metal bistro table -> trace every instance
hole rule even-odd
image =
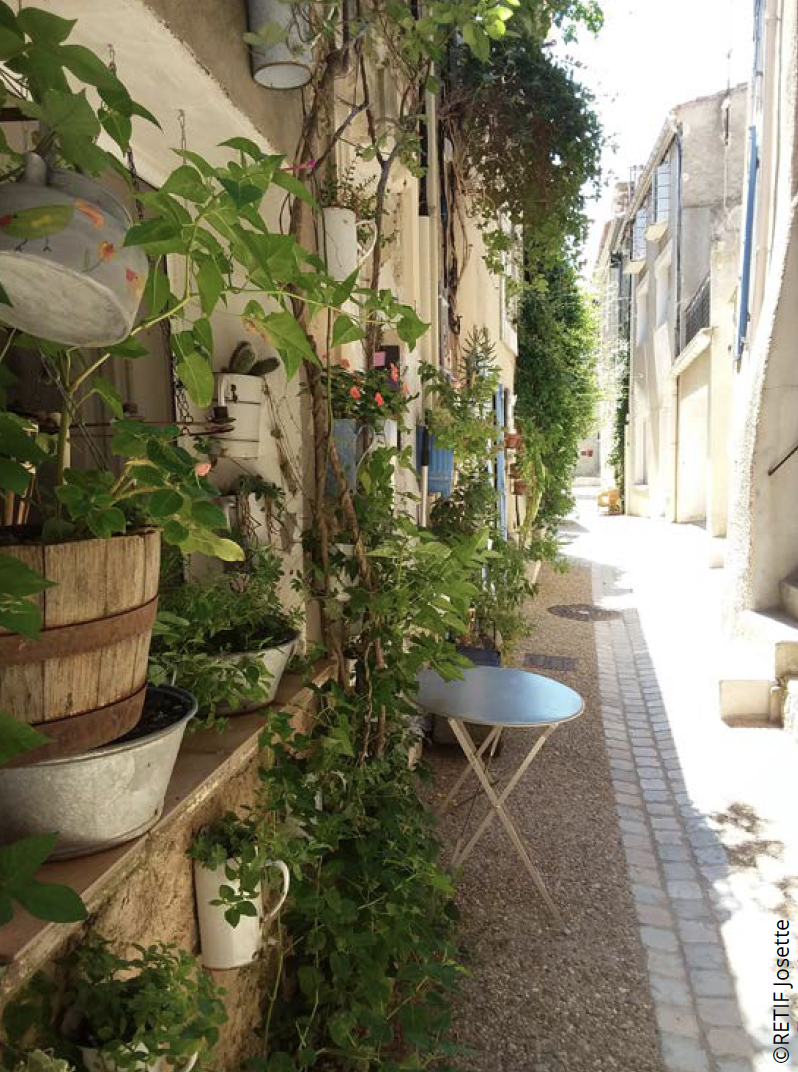
[[[478,666],[464,671],[461,680],[446,681],[434,671],[424,670],[419,675],[418,705],[428,711],[446,717],[490,803],[491,807],[465,846],[461,847],[462,837],[455,848],[453,866],[458,866],[467,858],[497,815],[554,919],[560,920],[559,913],[516,827],[505,808],[505,802],[538,753],[560,724],[576,718],[584,712],[584,701],[578,693],[555,680],[523,670]],[[501,793],[497,793],[489,778],[483,755],[493,752],[503,731],[510,728],[528,730],[543,729]],[[492,727],[477,751],[464,722],[476,723]],[[456,781],[440,809],[444,815],[470,773],[467,766]]]

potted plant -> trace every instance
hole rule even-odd
[[[515,432],[506,432],[504,439],[504,446],[506,450],[518,450],[522,447],[523,439],[522,433],[517,431]]]
[[[108,849],[142,835],[158,821],[185,730],[196,709],[196,699],[185,691],[167,685],[147,689],[142,715],[134,728],[111,743],[67,757],[36,760],[36,750],[0,768],[0,841],[41,838],[54,830],[52,858],[83,856]]]
[[[264,414],[265,390],[263,378],[278,367],[280,361],[272,356],[263,357],[250,341],[242,341],[234,349],[229,360],[227,369],[214,374],[216,383],[216,398],[213,414],[215,420],[225,423],[232,420],[234,429],[220,436],[219,441],[222,455],[226,457],[243,458],[256,458],[261,454],[264,429]]]
[[[322,209],[323,243],[328,270],[333,278],[339,281],[347,280],[366,260],[373,250],[376,243],[378,232],[376,221],[376,195],[373,189],[374,180],[357,181],[354,163],[339,176],[334,166],[328,169],[319,191],[319,203]]]
[[[189,855],[194,862],[195,888],[203,965],[207,968],[225,970],[248,964],[256,958],[261,947],[263,926],[276,916],[285,902],[290,886],[290,874],[284,861],[268,859],[267,838],[264,821],[252,814],[242,817],[228,811],[199,832],[190,845]],[[264,918],[263,893],[264,878],[272,868],[279,872],[283,887],[277,901]]]
[[[4,1016],[4,1023],[11,1045],[23,1044],[31,1036],[76,1064],[78,1057],[88,1072],[190,1072],[202,1051],[211,1051],[218,1040],[220,1028],[227,1018],[220,991],[191,955],[170,945],[135,946],[136,954],[128,959],[115,953],[106,939],[89,933],[63,961],[65,984],[60,993],[52,981],[38,975]]]
[[[311,80],[313,69],[313,57],[311,15],[311,5],[300,0],[247,0],[249,32],[243,38],[251,47],[252,77],[259,84],[267,88],[286,90],[300,88]]]
[[[298,637],[296,615],[284,612],[276,592],[283,569],[275,552],[266,545],[252,551],[243,569],[182,583],[163,592],[159,613],[154,628],[149,674],[152,683],[172,682],[192,692],[198,700],[198,718],[204,725],[223,724],[227,716],[253,710],[271,703]]]

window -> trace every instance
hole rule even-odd
[[[653,196],[654,210],[652,223],[666,223],[670,220],[671,202],[671,166],[670,159],[666,158],[656,169],[654,177],[654,192]]]
[[[636,301],[635,308],[636,314],[635,318],[636,324],[635,339],[638,346],[643,344],[646,338],[648,331],[648,298],[649,294],[647,280],[645,285],[638,286],[636,294]]]
[[[647,247],[646,244],[646,230],[648,218],[648,211],[647,206],[643,206],[636,215],[632,229],[631,250],[631,260],[636,261],[645,260]]]

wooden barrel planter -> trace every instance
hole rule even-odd
[[[48,735],[51,742],[16,759],[21,764],[75,755],[110,742],[132,729],[140,718],[144,700],[150,639],[157,608],[161,532],[153,531],[138,534],[49,545],[32,543],[3,546],[2,550],[42,574],[55,584],[37,597],[43,615],[40,637],[33,641],[0,629],[0,708]]]

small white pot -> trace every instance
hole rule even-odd
[[[261,455],[264,436],[266,407],[266,398],[264,382],[261,376],[225,372],[216,374],[216,405],[225,408],[234,427],[231,432],[220,434],[219,441],[222,456],[233,458],[256,458]]]
[[[196,860],[194,866],[195,888],[203,965],[209,969],[226,970],[243,966],[252,962],[257,956],[261,948],[263,923],[272,920],[283,906],[290,888],[290,874],[284,861],[267,861],[265,866],[273,866],[280,871],[283,882],[283,889],[276,905],[264,916],[262,889],[251,901],[256,910],[256,916],[242,916],[234,928],[225,918],[223,906],[211,903],[219,898],[220,886],[226,884],[237,890],[238,882],[227,879],[224,867],[208,868]]]
[[[254,80],[262,86],[273,89],[286,90],[300,88],[311,80],[313,68],[313,54],[309,44],[302,39],[306,21],[305,4],[287,3],[282,0],[247,0],[249,29],[257,33],[264,25],[273,24],[281,28],[286,38],[267,47],[252,49],[252,70]]]
[[[163,1056],[146,1061],[147,1052],[143,1047],[141,1051],[142,1061],[139,1072],[191,1072],[198,1059],[198,1053],[191,1054],[181,1065],[173,1065]],[[120,1068],[114,1060],[105,1055],[104,1051],[93,1048],[81,1046],[80,1049],[83,1062],[88,1072],[120,1072]]]

